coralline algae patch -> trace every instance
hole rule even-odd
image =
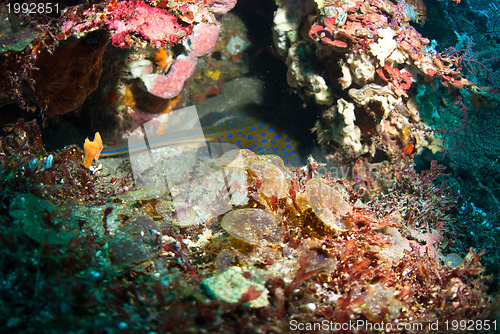
[[[258,154],[273,154],[282,157],[284,161],[287,165],[294,166],[299,165],[301,161],[299,153],[300,147],[299,143],[284,131],[279,129],[279,127],[265,121],[241,114],[234,114],[226,113],[222,115],[212,115],[202,120],[203,131],[208,142],[219,142],[229,144],[236,149],[248,149]]]

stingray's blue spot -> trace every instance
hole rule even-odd
[[[232,123],[228,121],[225,122],[226,125],[230,125]]]
[[[267,147],[265,150],[266,152],[270,151]]]
[[[293,160],[299,161],[299,158],[297,157]]]
[[[259,129],[263,128],[261,127],[263,126],[258,126]]]
[[[218,119],[221,119],[222,117],[223,116],[218,116]]]
[[[286,138],[285,140],[286,142],[290,142],[291,141],[290,138]]]
[[[236,145],[240,148],[243,146],[240,144]]]
[[[236,128],[236,125],[233,125],[232,127],[233,129]]]
[[[251,130],[255,130],[257,128],[253,126],[252,128],[251,126]]]
[[[243,133],[240,131],[236,134],[241,135]]]
[[[275,140],[271,140],[272,145],[273,144],[276,144],[276,141]]]
[[[241,142],[241,140],[237,140],[237,142],[235,143],[240,144]]]
[[[250,147],[255,148],[256,148],[256,145],[255,144]]]
[[[262,142],[262,143],[266,143],[268,140],[267,139],[263,139]]]
[[[243,134],[242,133],[242,137],[245,137],[247,135]]]
[[[253,136],[252,135],[248,135],[248,139],[251,139],[249,140],[253,139]]]
[[[221,136],[220,139],[223,139],[224,137],[225,136]]]
[[[226,131],[230,131],[229,127],[227,130],[226,128]]]
[[[250,124],[249,125],[249,126],[253,126],[253,123],[252,123]]]
[[[292,145],[288,144],[284,146],[288,147],[286,148],[292,148]]]
[[[230,138],[234,135],[231,133],[230,133],[228,134],[228,138]],[[290,147],[291,147],[291,146],[290,145]]]
[[[263,149],[264,148],[260,147],[256,150],[258,151],[262,151]]]
[[[274,138],[274,139],[279,140],[280,138],[280,136],[276,135]]]
[[[268,130],[269,132],[273,132],[275,130],[273,128],[269,128]]]
[[[290,152],[291,156],[292,155],[296,153],[293,151]]]
[[[276,147],[271,148],[275,151],[277,151],[279,149]]]
[[[265,137],[263,136],[267,135],[263,132],[261,134],[261,136]]]

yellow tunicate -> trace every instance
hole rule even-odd
[[[126,86],[125,88],[125,92],[122,97],[122,101],[124,105],[132,107],[136,105],[136,103],[132,90],[129,86]]]
[[[351,225],[349,221],[344,219],[346,215],[352,213],[352,207],[342,196],[340,192],[326,184],[322,179],[311,179],[306,184],[306,200],[318,218],[327,226],[338,231],[348,231]]]
[[[237,239],[247,242],[249,244],[259,246],[275,246],[281,244],[284,239],[284,231],[280,220],[270,213],[260,209],[246,208],[232,211],[226,214],[223,218],[221,224],[224,229],[232,236]]]
[[[232,150],[225,153],[217,160],[217,165],[221,167],[227,174],[227,181],[232,195],[231,204],[244,204],[241,195],[248,196],[248,188],[256,195],[250,197],[264,205],[268,205],[273,197],[279,199],[284,198],[289,194],[290,178],[284,172],[286,168],[281,158],[276,156],[266,156],[260,157],[251,151],[246,149],[240,150]]]
[[[283,198],[287,196],[289,190],[289,186],[282,171],[276,166],[261,159],[250,160],[248,168],[256,179],[261,182],[261,184],[258,190],[262,194],[269,198],[276,196],[279,198]]]

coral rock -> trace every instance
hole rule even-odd
[[[203,285],[211,295],[217,299],[231,303],[236,303],[241,301],[243,296],[250,291],[257,292],[252,296],[258,296],[248,302],[249,307],[256,308],[263,307],[269,305],[268,295],[268,291],[262,283],[245,278],[241,268],[237,267],[230,267],[230,268],[218,275],[203,280]],[[251,275],[252,278],[255,275]]]

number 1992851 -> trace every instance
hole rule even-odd
[[[59,13],[60,7],[58,3],[44,2],[46,3],[6,3],[8,13],[23,14],[44,14]]]

